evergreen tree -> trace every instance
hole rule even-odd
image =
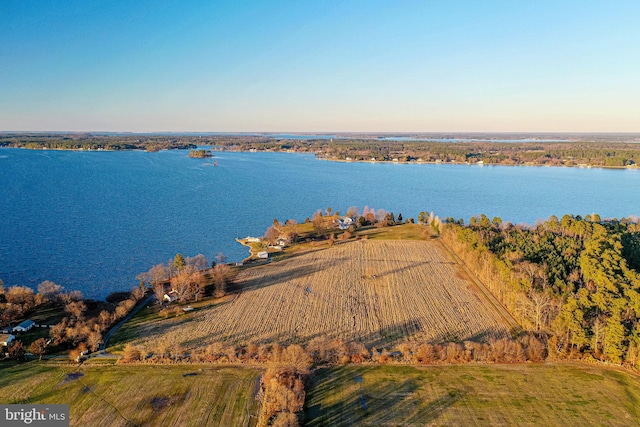
[[[182,254],[181,253],[177,253],[173,261],[172,265],[176,270],[180,272],[181,271],[186,267],[186,262]]]
[[[604,355],[610,360],[615,363],[621,363],[623,353],[624,355],[626,349],[624,344],[625,336],[625,329],[621,321],[619,314],[615,314],[608,319],[606,323],[605,332]]]

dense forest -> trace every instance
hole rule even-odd
[[[440,236],[465,262],[525,328],[546,339],[548,343],[548,358],[590,358],[638,367],[640,342],[640,228],[637,219],[604,220],[596,214],[583,217],[566,215],[559,219],[553,216],[543,223],[530,227],[502,223],[499,217],[491,219],[484,215],[472,218],[468,226],[448,218]]]

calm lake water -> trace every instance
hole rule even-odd
[[[533,223],[551,215],[599,213],[602,217],[620,217],[640,214],[640,171],[541,167],[344,163],[316,160],[313,155],[281,153],[215,153],[219,167],[208,166],[212,159],[190,159],[187,151],[132,152],[38,151],[0,148],[0,277],[7,286],[20,284],[35,287],[44,280],[51,280],[70,289],[80,289],[87,297],[102,298],[115,290],[127,290],[138,284],[134,276],[155,264],[165,262],[178,252],[191,256],[201,253],[210,259],[222,250],[232,261],[241,261],[249,252],[233,239],[250,235],[262,235],[274,218],[303,220],[319,209],[331,208],[345,213],[349,206],[382,208],[409,219],[423,210],[433,211],[441,217],[469,218],[480,213],[501,217],[504,221]]]

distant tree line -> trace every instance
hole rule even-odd
[[[513,165],[588,166],[605,167],[622,167],[638,165],[640,161],[640,144],[617,142],[614,137],[606,141],[590,141],[583,139],[572,142],[512,142],[508,143],[487,141],[465,142],[408,141],[402,140],[344,138],[328,139],[281,139],[269,136],[233,135],[213,135],[199,136],[177,135],[152,135],[46,134],[5,134],[0,135],[0,147],[19,147],[37,149],[148,150],[155,151],[163,149],[193,149],[191,156],[206,157],[209,150],[196,150],[197,146],[206,145],[218,150],[241,151],[285,151],[314,153],[320,158],[337,160],[378,161],[464,163],[475,163]]]
[[[390,161],[409,162],[414,161],[454,163],[476,163],[481,162],[485,164],[573,166],[583,165],[603,167],[620,167],[637,165],[640,160],[640,148],[638,144],[618,142],[525,142],[503,143],[486,141],[480,142],[445,142],[411,141],[340,139],[330,140],[322,139],[293,140],[228,138],[217,140],[215,144],[221,148],[233,151],[281,151],[312,152],[321,158],[337,160],[372,161]]]
[[[155,136],[133,135],[126,136],[82,134],[71,134],[67,135],[53,134],[13,134],[0,135],[0,147],[7,147],[37,149],[95,150],[136,150],[157,151],[165,149],[194,149],[199,145],[205,145],[211,142],[197,137],[175,136]]]

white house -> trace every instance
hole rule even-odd
[[[20,323],[20,324],[13,328],[14,333],[15,332],[26,332],[30,330],[30,329],[34,327],[35,323],[33,320],[28,319]]]
[[[350,217],[343,217],[345,218],[337,219],[335,223],[337,227],[341,230],[345,230],[349,228],[351,225],[355,225],[355,219]]]
[[[15,336],[11,334],[0,334],[0,347],[7,346],[7,345],[15,340]]]
[[[178,295],[176,291],[175,290],[171,290],[170,292],[164,294],[163,300],[168,302],[170,303],[175,301],[178,299]]]
[[[258,258],[263,259],[268,259],[269,255],[267,251],[262,251],[257,253]]]

